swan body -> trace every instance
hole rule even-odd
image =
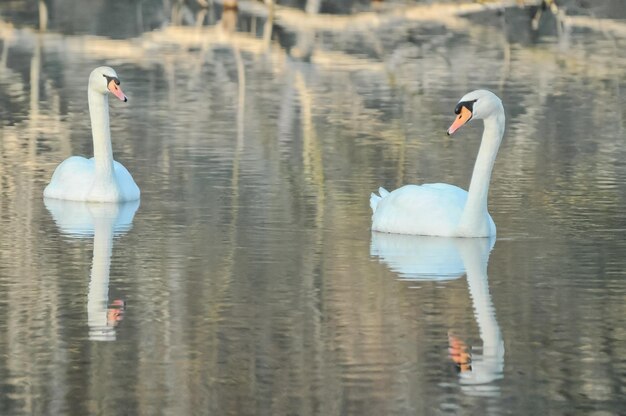
[[[91,72],[88,87],[88,96],[94,148],[94,157],[89,159],[78,156],[72,156],[61,163],[55,170],[50,182],[44,191],[44,198],[89,202],[113,202],[134,201],[140,199],[140,191],[128,170],[121,164],[113,160],[109,123],[108,94],[111,93],[124,102],[128,100],[119,86],[120,82],[115,71],[108,67],[98,67]]]
[[[377,231],[402,234],[451,237],[456,236],[470,236],[459,234],[459,222],[468,198],[468,192],[456,186],[443,183],[415,185],[406,185],[391,192],[386,191],[383,187],[379,189],[379,195],[371,194],[370,204],[374,213],[374,222],[373,229]],[[496,225],[488,213],[483,219],[478,237],[487,237],[496,235]]]
[[[379,194],[371,194],[370,203],[373,212],[372,221],[372,230],[380,232],[449,237],[490,237],[496,235],[496,226],[487,209],[487,202],[489,183],[493,166],[504,131],[505,116],[501,101],[496,95],[486,90],[476,90],[465,95],[459,102],[455,111],[459,116],[448,130],[448,134],[452,134],[472,118],[484,119],[484,130],[480,148],[476,161],[469,189],[466,191],[456,186],[440,183],[419,185],[407,185],[391,192],[379,187]]]

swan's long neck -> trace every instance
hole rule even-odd
[[[107,95],[96,92],[89,88],[88,97],[93,140],[95,167],[95,174],[96,182],[105,183],[109,182],[113,180],[113,158],[110,133],[109,118],[109,108]]]
[[[503,110],[499,110],[496,114],[484,119],[484,130],[480,147],[475,164],[469,189],[467,201],[459,225],[459,230],[464,234],[471,236],[488,236],[489,229],[487,204],[488,200],[488,193],[491,175],[496,156],[504,133],[505,118]]]

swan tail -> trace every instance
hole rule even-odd
[[[370,200],[370,206],[372,210],[373,214],[374,212],[375,214],[378,203],[382,198],[374,193],[371,193]]]
[[[370,206],[373,212],[374,214],[375,212],[379,202],[390,193],[385,189],[381,187],[378,189],[379,195],[372,193],[370,197]]]

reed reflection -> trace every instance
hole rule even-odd
[[[449,345],[450,357],[459,370],[459,380],[463,393],[484,396],[499,395],[499,387],[491,383],[503,377],[504,357],[504,344],[489,291],[487,270],[490,251],[495,243],[495,238],[446,238],[391,234],[372,232],[370,254],[389,266],[402,280],[419,281],[447,281],[457,279],[465,275],[473,305],[474,315],[482,342],[482,349],[469,349],[464,342],[453,335],[449,334]]]
[[[108,203],[90,203],[60,200],[45,198],[44,203],[60,230],[66,235],[77,238],[93,238],[93,252],[91,273],[87,298],[87,321],[89,328],[89,339],[95,341],[116,341],[116,328],[123,318],[125,303],[120,299],[113,300],[109,305],[109,287],[110,267],[114,237],[124,234],[131,229],[134,216],[139,206],[139,200],[120,204]]]

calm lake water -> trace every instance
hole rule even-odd
[[[616,18],[600,30],[582,18],[562,27],[547,12],[534,32],[527,9],[457,18],[367,20],[341,28],[340,21],[318,20],[308,25],[286,16],[269,38],[264,20],[241,7],[239,17],[216,6],[207,11],[162,9],[164,2],[93,2],[92,15],[74,1],[53,1],[47,33],[38,34],[36,2],[9,2],[0,9],[0,415],[575,415],[624,415],[626,401],[626,51],[626,12],[614,1],[595,14]],[[445,134],[458,98],[475,88],[489,88],[503,98],[508,126],[491,181],[489,208],[498,227],[497,240],[456,240],[371,234],[369,194],[380,186],[392,189],[406,183],[447,182],[467,188],[483,125],[474,122],[450,139]],[[142,192],[140,204],[90,205],[43,201],[42,192],[57,164],[72,154],[92,155],[86,84],[91,69],[104,64],[115,67],[130,102],[110,101],[114,156],[131,171]]]

